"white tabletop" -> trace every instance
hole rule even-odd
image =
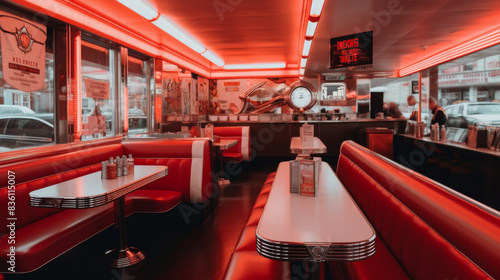
[[[292,137],[290,147],[291,152],[295,154],[315,154],[326,153],[327,149],[323,142],[317,137],[313,137],[313,146],[311,147],[303,147],[301,142],[301,138],[299,137]]]
[[[375,252],[375,231],[357,205],[327,163],[322,162],[320,174],[318,195],[314,197],[302,196],[296,193],[290,193],[289,186],[290,177],[289,170],[289,162],[282,162],[279,166],[269,195],[256,231],[258,242],[258,251],[267,257],[284,260],[311,258],[307,253],[306,246],[321,244],[331,248],[326,257],[327,260],[354,260],[369,257]],[[298,252],[297,245],[302,248],[302,252]],[[292,249],[296,250],[294,254],[288,251]]]
[[[236,139],[220,139],[220,141],[218,142],[214,142],[213,145],[219,147],[221,151],[222,150],[226,150],[234,146],[238,143],[238,140]]]
[[[107,203],[164,176],[169,172],[167,166],[140,166],[136,165],[134,168],[134,174],[130,174],[126,176],[121,176],[114,179],[101,179],[101,171],[92,173],[53,185],[33,191],[29,193],[31,205],[37,207],[70,208],[87,208],[99,206]]]

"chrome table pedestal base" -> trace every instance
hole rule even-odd
[[[106,261],[111,267],[116,268],[122,268],[131,266],[140,262],[145,258],[145,255],[138,249],[134,247],[128,247],[127,249],[121,250],[114,249],[109,251],[105,253],[105,257]]]

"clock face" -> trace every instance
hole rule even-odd
[[[316,102],[316,97],[313,86],[308,83],[303,81],[293,83],[290,87],[290,91],[288,97],[288,102],[291,108],[297,111],[301,112],[306,111],[312,108]]]
[[[291,101],[296,107],[300,108],[304,108],[308,106],[311,103],[312,99],[312,93],[305,87],[296,87],[290,94],[290,99]]]

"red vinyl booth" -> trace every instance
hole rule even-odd
[[[15,172],[15,216],[16,220],[15,239],[15,272],[29,272],[38,268],[96,234],[114,224],[113,202],[102,206],[85,209],[73,209],[39,208],[30,206],[29,192],[83,175],[101,170],[100,162],[112,157],[132,154],[136,165],[159,165],[168,166],[168,175],[145,186],[125,196],[125,214],[129,215],[135,212],[155,213],[168,211],[182,202],[193,203],[205,203],[212,195],[211,141],[207,139],[189,140],[171,141],[156,140],[140,141],[125,141],[121,143],[96,146],[91,144],[73,151],[16,162],[0,166],[0,174],[3,182],[7,182],[8,170]],[[8,240],[11,230],[5,225],[0,228],[0,271],[8,273],[9,251]],[[7,185],[0,188],[0,205],[7,205],[8,193]],[[0,219],[7,221],[7,211],[0,211]]]
[[[217,135],[221,137],[221,139],[235,139],[239,141],[235,146],[223,151],[224,161],[238,162],[245,161],[250,161],[251,155],[251,149],[250,126],[236,126],[232,127],[228,126],[229,127],[214,127],[214,135]]]
[[[500,212],[478,203],[351,141],[346,141],[342,145],[337,168],[337,175],[345,187],[350,193],[376,231],[376,253],[363,261],[342,261],[328,263],[333,279],[500,279]],[[290,279],[290,263],[272,260],[262,256],[256,250],[256,240],[255,231],[273,181],[273,173],[265,183],[237,243],[225,273],[224,280],[249,279]]]

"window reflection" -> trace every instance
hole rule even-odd
[[[130,56],[128,58],[128,77],[127,81],[128,93],[128,117],[129,129],[128,134],[133,135],[140,133],[147,132],[147,117],[149,112],[148,97],[148,88],[147,61],[146,61]]]
[[[52,28],[48,25],[45,55],[45,70],[44,87],[39,90],[31,92],[22,91],[15,88],[5,82],[3,69],[0,66],[0,152],[54,143],[54,114],[55,110],[54,85],[54,51],[52,47],[53,34]],[[2,52],[0,47],[0,65],[2,65]]]
[[[81,68],[82,79],[82,140],[88,140],[98,138],[114,136],[116,123],[116,100],[113,87],[113,77],[115,76],[114,65],[114,50],[110,48],[100,46],[86,41],[82,41],[82,70]]]

